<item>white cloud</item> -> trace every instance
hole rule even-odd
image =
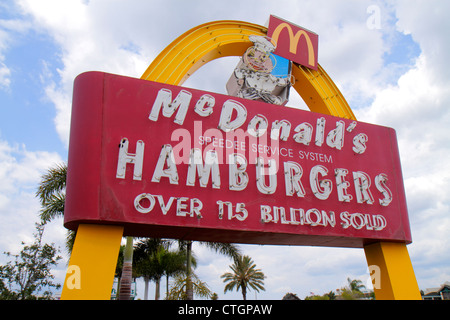
[[[11,45],[15,40],[18,34],[26,32],[29,28],[30,24],[24,21],[12,19],[8,20],[0,19],[0,89],[7,90],[9,89],[11,82],[11,71],[5,62],[5,52],[9,49]],[[8,10],[8,8],[5,9]]]
[[[73,81],[77,75],[86,71],[96,70],[137,77],[141,75],[148,64],[146,60],[132,44],[133,35],[128,25],[134,20],[132,16],[122,15],[125,9],[130,11],[128,3],[96,2],[89,4],[84,1],[73,0],[64,2],[51,0],[37,2],[23,0],[19,2],[24,13],[31,16],[37,29],[42,32],[50,34],[60,47],[62,52],[61,59],[64,67],[58,71],[60,79],[48,79],[45,91],[48,98],[55,104],[56,110],[55,126],[62,141],[68,146]],[[123,17],[129,17],[129,21],[117,21],[109,13],[114,13]],[[111,6],[115,7],[115,11],[111,11]]]
[[[450,200],[446,191],[450,188],[450,165],[446,159],[450,158],[450,142],[448,124],[450,120],[450,112],[448,108],[450,101],[450,74],[445,66],[449,56],[447,34],[450,25],[444,13],[449,6],[448,2],[414,2],[408,1],[399,3],[396,11],[398,19],[397,26],[402,32],[409,33],[419,44],[422,51],[414,66],[400,77],[397,83],[387,86],[378,92],[371,106],[361,111],[357,117],[361,120],[388,126],[396,129],[399,143],[413,238],[413,243],[409,248],[413,262],[418,265],[419,286],[428,287],[448,281],[449,273],[445,272],[448,258],[442,253],[450,251],[450,240],[448,234],[450,223]],[[438,270],[431,271],[428,267],[432,267]],[[428,270],[423,269],[426,265]]]
[[[9,68],[2,62],[0,60],[0,87],[2,87],[5,89],[9,88],[9,86],[11,82],[10,78],[11,72]]]
[[[436,77],[434,80],[448,82],[450,78],[450,73],[449,68],[441,68],[448,63],[448,53],[450,50],[450,44],[447,38],[447,30],[449,30],[450,24],[447,14],[450,7],[450,3],[444,0],[428,1],[407,1],[401,0],[396,7],[396,12],[399,19],[397,25],[398,29],[406,33],[410,33],[415,41],[419,42],[423,51],[426,55],[430,62],[429,66]]]
[[[20,245],[21,241],[31,241],[34,230],[34,223],[39,221],[39,214],[40,206],[39,201],[35,196],[36,190],[42,174],[52,165],[63,161],[58,154],[44,151],[29,151],[23,146],[12,146],[5,141],[0,139],[0,217],[2,222],[0,226],[0,247],[3,251],[14,251],[20,249]]]

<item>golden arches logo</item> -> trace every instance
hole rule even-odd
[[[271,36],[273,41],[278,44],[278,40],[281,32],[286,28],[288,32],[289,36],[289,52],[293,54],[297,54],[298,46],[299,42],[302,37],[305,39],[308,51],[308,64],[311,66],[316,66],[314,47],[313,43],[308,33],[304,30],[300,29],[294,35],[294,32],[291,25],[285,22],[282,22],[275,28]]]

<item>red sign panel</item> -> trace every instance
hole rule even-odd
[[[88,72],[77,77],[74,88],[64,225],[73,230],[81,223],[94,223],[124,225],[124,235],[159,237],[225,242],[359,247],[375,241],[397,241],[409,243],[411,239],[396,136],[393,129],[315,113],[186,88],[98,72]]]
[[[276,43],[276,49],[274,53],[287,59],[315,70],[318,68],[318,35],[306,29],[300,27],[277,17],[271,15],[269,22],[267,35]]]

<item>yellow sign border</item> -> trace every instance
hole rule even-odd
[[[249,35],[267,35],[267,28],[259,25],[241,21],[224,20],[206,23],[193,28],[177,38],[159,54],[142,75],[141,79],[176,85],[182,85],[184,81],[203,65],[218,58],[230,56],[241,56],[252,43],[248,38]],[[80,225],[77,234],[63,288],[61,299],[96,299],[109,300],[112,286],[120,241],[123,234],[123,228],[103,225]],[[376,299],[393,299],[397,300],[410,299],[421,299],[421,297],[408,252],[405,243],[395,243],[379,242],[365,246],[364,250],[373,282]],[[352,110],[335,84],[319,64],[317,71],[294,64],[292,72],[295,79],[293,87],[301,96],[311,111],[356,120]]]

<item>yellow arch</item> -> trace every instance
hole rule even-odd
[[[241,56],[252,43],[248,38],[249,35],[267,35],[267,28],[259,25],[241,21],[224,20],[206,23],[198,26],[186,32],[177,38],[158,55],[140,78],[175,85],[180,85],[199,68],[214,59],[230,56]],[[351,109],[342,94],[323,68],[319,64],[317,71],[295,64],[294,63],[292,73],[295,79],[293,87],[301,96],[311,111],[351,119],[356,119]]]

